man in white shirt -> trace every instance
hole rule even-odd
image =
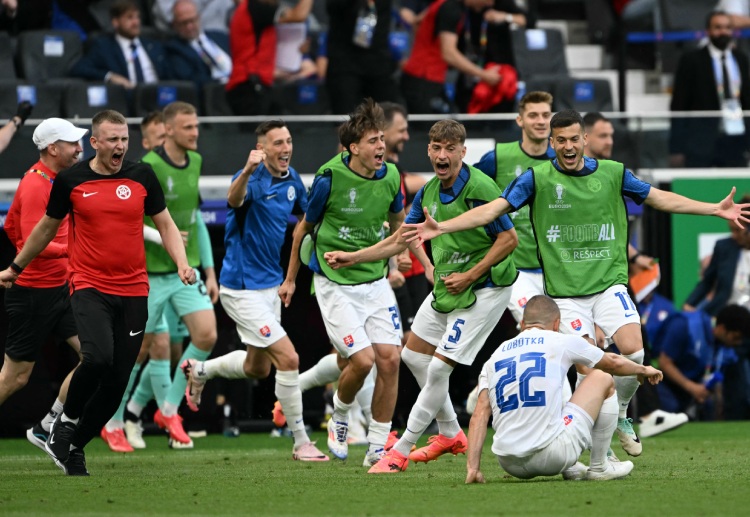
[[[662,373],[650,366],[640,365],[615,354],[606,353],[577,336],[559,334],[560,312],[554,300],[539,294],[527,302],[521,324],[522,332],[516,337],[501,344],[482,368],[479,380],[479,398],[469,428],[466,483],[484,483],[484,477],[480,470],[481,454],[490,415],[495,433],[492,448],[504,470],[516,477],[526,479],[563,473],[566,479],[610,480],[628,475],[633,467],[632,461],[610,462],[606,455],[617,421],[619,407],[611,375],[640,375],[655,384],[662,380]],[[578,387],[568,403],[562,404],[562,389],[566,374],[573,363],[595,368]],[[588,469],[576,460],[585,448],[591,448],[591,463]]]

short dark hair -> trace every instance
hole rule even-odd
[[[587,129],[591,128],[599,122],[601,121],[605,122],[609,122],[611,121],[599,112],[588,112],[583,118],[584,124]]]
[[[583,130],[584,126],[584,122],[582,117],[579,112],[571,109],[566,109],[554,114],[550,121],[550,129],[553,130],[559,128],[566,128],[578,123]]]
[[[403,105],[393,102],[386,101],[379,104],[383,110],[384,114],[386,127],[389,127],[393,122],[394,118],[397,113],[402,115],[406,120],[408,117],[408,113],[406,109]]]
[[[729,17],[731,22],[731,15],[727,12],[723,10],[712,10],[706,15],[705,22],[705,28],[709,30],[712,19],[717,16],[724,16]]]
[[[136,11],[140,12],[139,5],[135,1],[131,0],[115,0],[110,7],[110,19],[118,18],[128,12],[132,11]]]
[[[726,330],[730,332],[739,331],[744,338],[750,337],[750,311],[746,308],[739,305],[733,304],[726,306],[719,311],[716,317],[716,325],[723,325]]]
[[[531,91],[522,96],[519,102],[518,106],[518,110],[519,114],[523,113],[525,109],[527,104],[532,103],[546,103],[552,106],[553,102],[553,96],[549,92],[543,91]]]
[[[382,107],[371,98],[366,98],[353,112],[349,114],[349,119],[339,126],[338,132],[339,140],[345,150],[350,151],[350,146],[354,143],[359,142],[366,133],[373,131],[382,131],[385,127],[385,117]]]
[[[100,125],[106,122],[119,125],[127,125],[127,120],[122,114],[114,110],[104,110],[95,114],[92,120],[92,135],[95,136]]]
[[[275,129],[287,127],[285,121],[281,119],[272,119],[261,122],[256,128],[255,133],[258,140],[272,130]]]
[[[429,138],[430,142],[456,142],[464,145],[466,138],[466,130],[463,124],[451,119],[444,119],[434,123],[429,132]]]
[[[164,123],[164,117],[162,111],[151,111],[145,116],[143,118],[140,124],[141,131],[144,132],[146,128],[153,124],[160,123]]]

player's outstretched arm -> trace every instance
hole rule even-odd
[[[432,218],[425,207],[425,221],[421,223],[404,223],[404,227],[410,229],[403,235],[409,243],[416,241],[419,244],[432,239],[442,234],[466,230],[486,225],[510,211],[511,207],[505,198],[501,197],[468,211],[454,218],[439,223]]]
[[[487,427],[491,413],[491,408],[488,396],[488,389],[482,389],[479,394],[476,408],[470,421],[468,440],[467,463],[467,475],[465,481],[466,484],[479,483],[485,483],[484,477],[480,469],[481,457],[483,447],[487,431]]]
[[[189,264],[186,255],[185,247],[182,237],[167,208],[156,214],[151,216],[154,223],[161,236],[164,247],[177,266],[178,270],[178,275],[184,284],[193,284],[197,281],[195,271]]]
[[[289,306],[293,295],[296,289],[296,279],[301,263],[299,255],[300,246],[305,235],[312,232],[315,225],[307,221],[303,218],[297,224],[294,229],[292,246],[288,268],[286,277],[279,289],[279,295],[285,307]]]
[[[736,192],[736,187],[733,187],[728,196],[718,203],[707,203],[694,200],[681,195],[651,187],[645,202],[652,207],[665,212],[699,215],[713,215],[734,222],[741,228],[745,227],[743,223],[750,223],[750,204],[735,204],[733,198]]]
[[[334,269],[338,269],[342,267],[346,267],[360,263],[364,263],[387,259],[402,252],[407,248],[407,244],[403,237],[403,229],[399,227],[399,230],[394,234],[372,246],[353,252],[334,251],[325,253],[324,257],[329,266]]]
[[[595,365],[596,368],[613,375],[622,376],[637,375],[639,380],[648,379],[651,384],[655,385],[663,380],[663,375],[661,371],[650,366],[637,364],[619,355],[611,353],[605,353],[604,357]]]
[[[21,251],[13,261],[13,265],[21,269],[25,268],[36,256],[40,254],[55,237],[62,220],[50,217],[45,214],[39,221],[34,228],[25,243]],[[9,267],[0,273],[0,287],[9,288],[17,279],[21,272]]]

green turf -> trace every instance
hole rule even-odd
[[[663,435],[644,440],[644,455],[634,459],[635,469],[627,479],[605,482],[564,482],[561,477],[519,481],[504,475],[486,444],[483,462],[487,485],[464,486],[465,456],[440,458],[436,463],[413,465],[403,474],[370,476],[361,465],[365,447],[350,447],[350,461],[308,464],[291,461],[291,440],[249,433],[232,439],[217,435],[195,440],[196,449],[187,451],[168,450],[165,437],[146,437],[148,449],[127,455],[111,453],[99,438],[87,447],[89,478],[65,477],[46,455],[23,440],[0,440],[0,515],[88,514],[93,515],[444,515],[653,515],[747,515],[750,511],[750,454],[748,450],[748,423],[690,424]],[[614,451],[625,458],[618,444],[613,444]],[[325,437],[317,434],[314,438],[325,445]]]

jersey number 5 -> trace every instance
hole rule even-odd
[[[540,407],[546,405],[546,397],[544,391],[529,393],[529,380],[534,377],[545,377],[546,371],[546,360],[543,353],[535,352],[520,354],[520,360],[516,362],[516,357],[508,358],[495,363],[495,372],[505,371],[498,380],[495,389],[496,401],[501,413],[514,410],[519,407],[519,397],[523,407]],[[533,363],[524,370],[519,379],[519,394],[512,394],[506,397],[504,393],[505,386],[516,381],[517,377],[517,368],[518,362],[522,363],[529,362]]]

